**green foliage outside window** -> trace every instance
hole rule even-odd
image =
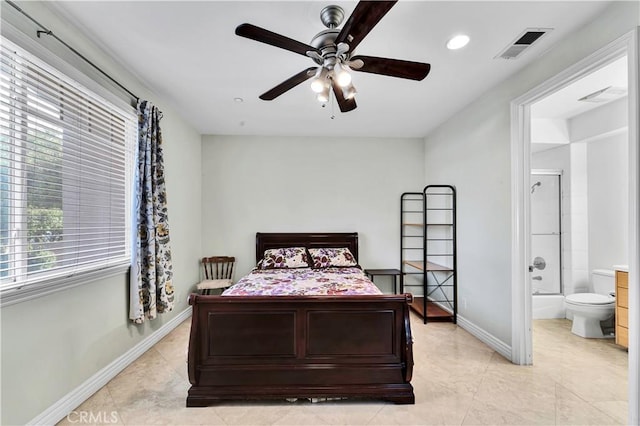
[[[63,222],[63,214],[62,209],[56,208],[40,208],[28,207],[27,211],[28,223],[28,252],[29,256],[28,265],[28,272],[34,272],[40,270],[52,268],[55,264],[56,258],[55,252],[46,249],[52,246],[51,244],[62,240]]]
[[[62,142],[58,135],[49,132],[35,131],[31,144],[32,148],[30,157],[27,161],[27,220],[28,260],[27,269],[28,273],[49,269],[55,266],[57,258],[53,249],[56,243],[62,241],[63,227],[62,192]]]

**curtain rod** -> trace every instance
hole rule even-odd
[[[48,35],[52,37],[62,44],[72,52],[94,68],[106,77],[124,91],[126,92],[138,102],[140,98],[92,62],[48,29],[28,14],[13,2],[9,0],[4,0],[10,5],[42,29],[36,30],[37,37],[40,38],[42,34]]]

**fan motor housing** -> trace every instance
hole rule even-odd
[[[335,50],[335,40],[339,34],[340,30],[336,29],[328,29],[320,32],[314,36],[310,43],[310,45],[322,51],[323,49],[331,47]]]
[[[335,58],[337,50],[335,41],[340,32],[337,27],[341,24],[344,18],[344,10],[340,6],[334,5],[325,6],[321,11],[320,16],[321,21],[328,29],[321,31],[312,38],[310,45],[321,51],[322,61],[318,58],[313,58],[315,62],[320,65],[327,66],[330,70],[336,62]]]

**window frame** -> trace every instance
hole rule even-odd
[[[125,236],[123,247],[129,256],[107,266],[92,266],[71,271],[61,270],[38,279],[29,279],[24,282],[0,286],[0,308],[9,305],[44,296],[59,291],[118,275],[125,276],[131,266],[131,260],[133,240],[132,230],[135,226],[132,212],[125,209],[125,214],[128,214],[129,229]],[[53,69],[75,85],[80,85],[92,95],[111,105],[115,109],[128,116],[133,122],[137,122],[137,114],[135,108],[118,97],[104,86],[104,81],[98,82],[67,62],[3,20],[2,36],[7,40]],[[135,145],[137,138],[137,128],[134,124],[131,129],[132,135],[127,140],[125,148],[130,149],[131,161],[125,163],[126,170],[125,187],[125,198],[130,211],[133,204],[133,189]]]

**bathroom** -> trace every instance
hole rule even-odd
[[[627,58],[622,57],[556,93],[531,106],[531,249],[533,270],[531,274],[533,295],[532,312],[533,319],[565,318],[573,319],[571,313],[567,314],[565,296],[577,293],[594,293],[594,288],[590,280],[593,270],[599,277],[609,277],[614,292],[612,270],[624,268],[628,262],[629,204],[627,84]],[[601,323],[605,337],[613,337],[613,319]]]

